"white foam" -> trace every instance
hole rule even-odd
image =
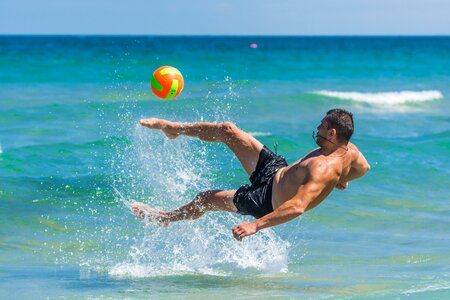
[[[412,103],[423,102],[442,99],[444,95],[439,91],[434,90],[422,91],[408,91],[390,92],[368,93],[364,93],[352,91],[348,92],[334,91],[321,90],[313,92],[315,94],[346,100],[349,100],[359,102],[363,102],[375,105],[396,105],[408,103]]]
[[[158,229],[155,233],[154,228],[148,226],[143,238],[135,243],[130,249],[127,259],[118,262],[109,268],[108,274],[112,276],[141,278],[146,277],[183,275],[194,274],[217,276],[228,276],[244,270],[257,270],[272,273],[287,272],[288,248],[289,244],[277,237],[272,230],[265,230],[240,242],[234,240],[231,233],[232,226],[244,221],[240,218],[229,215],[229,222],[223,220],[217,220],[217,215],[210,214],[197,221],[185,221],[174,224],[165,229]]]
[[[431,285],[421,288],[415,288],[402,292],[402,294],[413,294],[427,292],[433,291],[446,290],[450,289],[450,284],[448,283],[444,284],[437,284]]]
[[[121,263],[111,268],[111,269],[108,273],[109,275],[119,277],[143,278],[164,276],[185,275],[198,274],[214,276],[227,276],[228,274],[211,269],[205,268],[201,268],[196,270],[185,267],[180,267],[175,270],[169,267],[167,268],[160,268],[160,266],[154,266],[144,265],[133,263]]]
[[[0,145],[0,154],[4,153],[3,152],[1,144]]]

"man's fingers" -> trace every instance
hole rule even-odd
[[[256,227],[256,224],[253,222],[245,222],[243,223],[238,225],[233,228],[232,230],[234,238],[240,241],[244,238],[251,235],[255,234],[258,230]]]
[[[148,125],[148,120],[146,119],[141,119],[140,122],[141,125],[146,126]]]
[[[336,188],[340,190],[345,190],[348,186],[348,184],[338,183],[337,185],[336,183]]]
[[[233,235],[236,240],[240,241],[246,236],[245,231],[239,226],[241,225],[238,225],[234,227],[232,231]]]
[[[238,225],[239,226],[235,226],[233,229],[233,232],[239,233],[243,231],[243,229]]]

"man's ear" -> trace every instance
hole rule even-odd
[[[329,130],[329,133],[330,137],[336,136],[337,132],[335,128],[333,128]]]

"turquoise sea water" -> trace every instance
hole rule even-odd
[[[70,299],[158,299],[176,298],[199,299],[329,298],[380,299],[442,299],[450,297],[450,179],[450,37],[371,38],[357,37],[324,38],[222,37],[30,37],[1,36],[0,41],[0,298],[13,299],[65,298]],[[200,191],[210,189],[234,189],[247,182],[247,177],[232,153],[222,145],[205,143],[183,137],[173,141],[137,125],[139,118],[153,116],[179,121],[232,121],[271,148],[277,142],[277,149],[291,164],[315,145],[310,135],[328,109],[340,107],[353,111],[356,129],[353,139],[373,167],[363,179],[351,183],[346,191],[335,191],[316,209],[293,221],[259,233],[240,243],[233,240],[231,230],[233,226],[251,218],[223,213],[211,213],[199,221],[180,222],[163,229],[139,223],[128,210],[123,200],[140,200],[163,209],[172,209],[190,200]],[[179,98],[172,101],[157,100],[150,91],[149,80],[154,69],[162,65],[175,66],[184,74],[185,88]],[[249,47],[250,43],[259,44],[255,50]]]

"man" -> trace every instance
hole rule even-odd
[[[140,120],[141,125],[162,131],[168,138],[174,139],[180,135],[196,137],[204,141],[225,143],[237,157],[250,178],[251,185],[245,185],[236,190],[213,190],[199,193],[192,202],[170,212],[160,211],[136,201],[132,206],[133,212],[140,218],[163,226],[175,221],[198,218],[208,211],[225,211],[253,215],[257,220],[236,225],[232,230],[235,239],[240,240],[265,228],[288,222],[320,204],[335,188],[342,190],[347,188],[348,182],[364,175],[371,167],[356,146],[349,142],[354,130],[352,114],[342,109],[333,109],[327,112],[317,129],[319,133],[313,136],[319,148],[313,150],[289,166],[284,158],[273,153],[260,142],[240,129],[235,124],[228,122],[219,124],[202,122],[196,123],[177,123],[155,118]]]

